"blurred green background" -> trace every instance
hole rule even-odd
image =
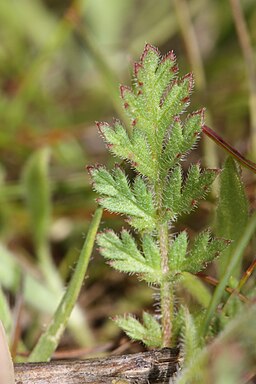
[[[13,312],[4,311],[4,320],[12,339],[22,334],[25,350],[33,345],[44,323],[57,304],[61,287],[67,281],[82,244],[91,216],[96,206],[85,166],[96,162],[113,164],[95,127],[95,121],[111,121],[112,117],[124,118],[119,98],[119,83],[129,84],[133,61],[138,59],[146,42],[157,45],[163,54],[173,49],[178,57],[181,75],[193,70],[195,77],[195,93],[192,99],[191,111],[205,106],[208,112],[207,123],[244,154],[251,155],[251,140],[249,99],[250,91],[246,63],[237,36],[229,0],[160,0],[81,0],[75,1],[39,0],[0,1],[0,153],[0,230],[1,238],[0,266],[1,306],[11,304]],[[146,286],[138,293],[136,279],[122,276],[110,270],[96,254],[90,265],[77,317],[74,335],[79,335],[77,324],[83,328],[84,335],[65,340],[68,345],[76,340],[86,346],[115,338],[119,332],[107,317],[127,311],[136,311],[151,304],[151,292]],[[256,44],[256,0],[243,0],[242,6],[253,48]],[[208,139],[195,156],[203,156],[204,164],[220,164],[225,154],[211,145]],[[112,215],[104,214],[104,225],[118,227],[122,221]],[[202,210],[200,223],[206,224],[209,214],[206,206],[206,214]],[[89,325],[86,331],[85,312]]]

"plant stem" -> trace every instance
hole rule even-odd
[[[159,224],[159,240],[161,256],[161,265],[163,280],[160,291],[161,297],[161,307],[162,321],[163,343],[162,347],[170,347],[171,343],[172,325],[173,300],[172,295],[171,283],[167,279],[169,274],[168,253],[169,244],[168,231],[168,226],[165,222],[165,224]]]
[[[256,164],[250,160],[246,158],[239,152],[233,147],[229,144],[220,136],[213,130],[209,127],[205,125],[203,125],[202,129],[203,133],[207,135],[209,137],[216,143],[225,150],[237,161],[243,166],[247,168],[253,172],[256,173]]]
[[[162,219],[165,215],[165,210],[162,203],[163,201],[163,195],[165,187],[164,177],[161,173],[161,169],[158,169],[158,175],[154,187],[157,205],[158,207],[158,236],[161,258],[161,271],[162,277],[160,287],[161,318],[162,328],[162,347],[170,347],[171,345],[172,328],[173,308],[173,297],[171,284],[168,280],[169,274],[169,262],[168,258],[169,246],[169,238],[168,223]],[[156,159],[160,158],[160,154],[156,152]],[[157,160],[159,165],[161,163]]]

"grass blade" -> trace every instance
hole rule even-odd
[[[227,285],[230,277],[243,256],[245,249],[247,246],[256,229],[256,211],[251,217],[246,225],[234,251],[233,255],[231,255],[230,262],[227,268],[225,273],[219,283],[212,297],[210,304],[207,309],[207,311],[201,326],[201,335],[204,336],[206,335],[210,322],[219,303]]]

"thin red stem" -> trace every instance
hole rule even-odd
[[[202,131],[216,143],[223,148],[240,163],[245,167],[249,169],[253,172],[256,173],[256,164],[250,160],[245,158],[242,154],[229,144],[220,136],[213,130],[209,127],[203,124]]]
[[[218,280],[213,277],[206,275],[202,273],[197,273],[197,276],[204,281],[214,286],[217,286],[219,282]],[[237,294],[237,295],[240,299],[242,301],[246,303],[250,302],[249,301],[249,299],[245,296],[236,291],[237,290],[227,286],[225,289],[225,291],[231,294]]]

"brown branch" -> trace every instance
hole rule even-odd
[[[178,349],[162,348],[164,349],[146,352],[107,358],[67,361],[53,361],[49,363],[35,363],[15,364],[15,383],[18,384],[76,384],[130,384],[134,383],[141,384],[169,383],[170,378],[176,371],[178,363]]]

